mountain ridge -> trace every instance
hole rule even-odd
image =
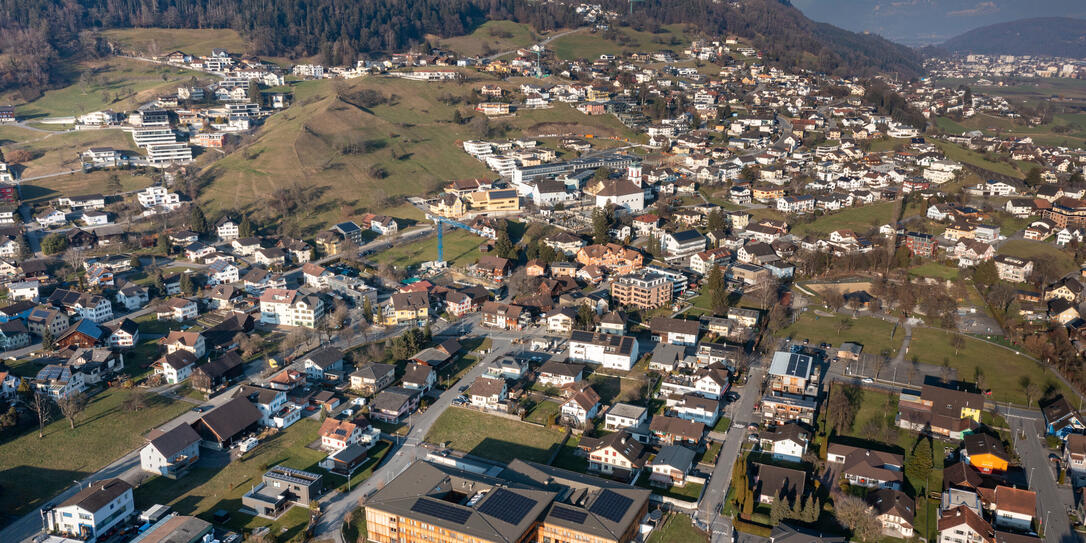
[[[954,37],[942,43],[939,47],[950,52],[959,53],[1022,55],[1051,56],[1077,58],[1086,58],[1086,19],[1066,17],[1039,17],[1000,23],[979,27]]]

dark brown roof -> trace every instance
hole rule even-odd
[[[661,332],[687,334],[697,336],[700,328],[700,321],[696,320],[689,320],[661,317],[655,317],[650,323],[650,327],[653,333],[657,333]]]
[[[181,424],[166,432],[162,432],[150,440],[150,445],[154,447],[159,453],[168,458],[184,449],[194,443],[200,441],[200,436],[188,424]]]
[[[960,505],[943,513],[938,522],[937,529],[941,532],[955,528],[962,525],[966,525],[974,531],[989,541],[993,537],[991,525],[966,506]]]
[[[898,490],[882,488],[872,491],[868,494],[866,500],[875,510],[877,515],[882,515],[887,514],[899,517],[912,525],[915,513],[915,504],[914,500],[904,493]]]
[[[705,426],[703,423],[684,420],[679,418],[660,415],[655,415],[650,422],[650,431],[657,434],[670,435],[691,441],[700,440],[705,430]]]
[[[88,511],[95,512],[102,508],[132,488],[130,484],[120,479],[114,478],[95,482],[86,488],[61,503],[59,507],[76,506]]]
[[[221,441],[226,441],[233,437],[258,421],[263,417],[257,408],[244,397],[236,397],[203,415],[199,420],[205,426]]]
[[[764,464],[755,463],[755,469],[754,490],[763,496],[770,496],[774,499],[783,497],[792,502],[803,498],[805,487],[806,472],[794,469]]]
[[[983,478],[975,469],[963,462],[959,462],[945,468],[943,477],[944,483],[944,489],[956,487],[960,488],[977,489],[983,482]]]

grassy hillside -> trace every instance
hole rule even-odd
[[[152,56],[178,50],[194,55],[201,56],[209,55],[214,48],[222,48],[234,53],[244,53],[247,48],[247,42],[237,31],[230,29],[178,29],[156,28],[141,28],[137,29],[112,29],[101,32],[102,36],[114,44]]]
[[[442,39],[438,42],[441,46],[466,56],[488,55],[512,50],[531,45],[538,41],[538,37],[534,31],[529,25],[507,21],[489,21],[476,28],[470,35]]]
[[[279,221],[279,217],[267,207],[267,197],[279,189],[300,185],[315,198],[315,203],[296,216],[303,234],[310,234],[331,222],[346,219],[364,211],[386,208],[395,196],[428,194],[452,179],[477,176],[494,178],[495,174],[461,150],[460,141],[481,137],[479,127],[472,123],[458,124],[451,123],[455,109],[470,115],[473,90],[479,83],[424,83],[384,77],[369,77],[350,82],[334,81],[305,82],[295,86],[296,103],[291,108],[268,119],[251,142],[204,170],[207,181],[200,198],[209,210],[230,209],[250,211],[265,219]],[[505,137],[562,131],[630,136],[629,132],[611,116],[585,116],[563,104],[553,109],[533,111],[489,124],[506,126]],[[381,97],[376,103],[360,98],[367,93]],[[503,137],[500,130],[491,134],[494,139]]]
[[[83,62],[72,67],[70,77],[72,84],[61,88],[47,91],[38,100],[22,105],[17,98],[0,95],[0,103],[15,103],[18,117],[73,116],[105,109],[121,111],[131,110],[161,94],[171,91],[181,82],[190,80],[197,72],[135,60],[114,57],[108,59]]]
[[[620,37],[616,40],[606,39],[602,33],[590,32],[582,32],[565,36],[552,42],[550,46],[559,58],[568,60],[580,58],[593,59],[602,54],[619,54],[637,51],[679,50],[692,39],[684,32],[681,25],[668,25],[661,27],[662,32],[658,34],[636,31],[629,28],[617,28]]]

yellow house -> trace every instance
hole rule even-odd
[[[403,292],[393,294],[388,305],[387,304],[382,312],[383,325],[396,325],[404,323],[416,323],[422,326],[429,318],[429,298],[426,292]]]
[[[497,189],[486,191],[480,191],[469,194],[468,198],[472,209],[492,212],[497,211],[518,211],[520,208],[520,201],[516,190],[512,189]]]
[[[430,212],[433,214],[453,218],[458,218],[463,216],[467,211],[467,207],[461,199],[454,194],[446,193],[438,198],[435,202],[430,205]]]

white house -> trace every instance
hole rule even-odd
[[[199,444],[201,440],[200,435],[187,424],[180,424],[172,429],[164,432],[153,429],[149,442],[140,452],[141,470],[175,479],[199,459]]]
[[[9,298],[16,301],[25,300],[35,302],[39,296],[39,289],[40,283],[36,280],[31,281],[15,282],[8,284],[9,294]]]
[[[175,384],[183,382],[190,376],[195,366],[197,359],[192,353],[184,350],[177,350],[164,356],[154,362],[155,374],[161,374],[166,383]]]
[[[219,259],[213,262],[209,265],[207,270],[208,276],[208,286],[212,286],[237,282],[240,277],[240,272],[238,267],[234,264],[228,261]]]
[[[43,512],[49,531],[74,537],[89,543],[94,543],[104,534],[117,525],[127,520],[135,512],[132,488],[130,484],[120,479],[115,478],[94,482],[52,509]]]
[[[223,241],[229,241],[238,238],[239,234],[239,225],[233,221],[228,219],[224,219],[216,226],[216,233],[219,239]]]
[[[265,324],[275,325],[296,326],[311,328],[315,327],[316,322],[324,315],[324,304],[320,297],[313,295],[301,295],[295,290],[275,288],[269,288],[263,292],[260,298],[261,322]]]
[[[763,451],[771,453],[774,459],[795,462],[801,462],[804,454],[806,453],[810,438],[810,433],[798,424],[791,422],[779,426],[774,431],[763,433],[760,440],[761,447]]]
[[[574,394],[561,405],[560,412],[561,418],[566,421],[574,423],[582,427],[597,416],[599,409],[599,395],[589,386],[587,386],[580,391]]]
[[[235,396],[244,396],[261,412],[261,424],[266,427],[273,428],[285,428],[300,420],[302,412],[300,408],[287,400],[287,396],[285,391],[246,385],[242,385]]]
[[[157,186],[152,186],[136,194],[138,201],[145,209],[152,209],[157,207],[161,207],[169,211],[173,210],[180,206],[180,196],[176,193],[169,192],[165,187]]]
[[[577,361],[600,365],[606,368],[629,371],[637,360],[639,355],[637,340],[633,337],[583,331],[573,331],[569,341],[568,360]]]

